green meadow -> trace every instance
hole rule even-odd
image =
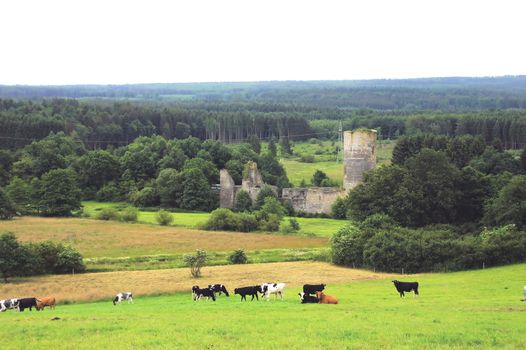
[[[113,306],[110,300],[57,306],[55,310],[15,312],[11,311],[0,314],[1,349],[254,349],[526,349],[526,304],[519,301],[525,281],[526,263],[490,269],[453,273],[412,275],[397,277],[402,280],[417,280],[420,284],[420,297],[414,298],[410,295],[400,299],[389,279],[359,281],[343,285],[328,285],[325,293],[339,297],[340,305],[300,304],[297,294],[301,286],[287,286],[284,301],[240,302],[239,296],[219,297],[217,301],[192,301],[189,292],[150,297],[135,296],[135,303]]]
[[[330,237],[341,227],[350,222],[346,220],[339,220],[324,218],[296,218],[300,225],[300,230],[297,234],[325,237]],[[206,221],[210,217],[210,213],[202,212],[172,212],[173,221],[171,225],[176,227],[193,228],[197,228]],[[96,218],[98,212],[102,209],[108,207],[112,207],[118,210],[122,210],[128,206],[126,203],[86,201],[82,203],[84,207],[84,212],[88,214],[91,218]],[[156,211],[151,211],[139,210],[138,222],[148,224],[157,224],[155,217]]]

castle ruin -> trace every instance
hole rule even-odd
[[[348,191],[362,182],[364,172],[373,169],[376,164],[376,142],[377,134],[376,130],[358,129],[357,131],[344,131],[343,163],[344,177],[343,188],[325,187],[283,188],[282,193],[282,199],[290,203],[295,211],[301,211],[309,213],[330,213],[332,205],[338,197],[343,197]],[[236,185],[226,169],[222,169],[220,173],[220,208],[234,208],[236,195],[241,189],[248,192],[252,200],[256,199],[257,195],[265,184],[258,169],[256,163],[251,162],[247,164],[247,169],[242,181],[242,185]],[[277,192],[276,186],[269,186],[272,188]]]

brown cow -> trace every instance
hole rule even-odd
[[[55,307],[56,301],[55,297],[50,296],[48,297],[37,298],[36,304],[37,303],[36,309],[39,311],[44,309],[45,306],[49,306],[52,309],[56,308]]]
[[[324,294],[323,292],[317,291],[316,294],[316,296],[319,300],[318,304],[338,304],[338,301],[336,297]]]

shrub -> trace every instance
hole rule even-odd
[[[101,220],[117,220],[119,217],[117,210],[113,208],[109,207],[105,208],[101,208],[103,209],[96,215],[96,219]]]
[[[256,200],[254,204],[254,208],[255,210],[259,210],[263,205],[265,200],[265,198],[269,197],[278,198],[276,192],[269,186],[264,186],[257,195]]]
[[[276,215],[280,221],[283,217],[284,217],[286,213],[285,209],[281,203],[280,204],[279,200],[273,197],[267,197],[264,199],[264,203],[259,212],[259,216],[264,220],[266,220],[270,214]]]
[[[280,224],[280,217],[275,214],[270,214],[265,218],[267,219],[262,220],[260,224],[260,228],[265,231],[274,232],[279,230]]]
[[[119,187],[112,183],[108,183],[110,184],[105,185],[99,190],[97,192],[95,196],[96,200],[99,202],[107,202],[118,201],[122,200],[122,196]]]
[[[139,212],[137,208],[131,207],[127,207],[121,212],[120,216],[120,220],[126,222],[132,222],[134,223],[138,221]]]
[[[281,225],[281,231],[286,234],[294,233],[299,231],[300,230],[300,226],[298,222],[295,218],[290,218],[290,219],[283,223],[283,225]]]
[[[197,249],[195,255],[185,255],[184,258],[185,264],[189,267],[190,267],[192,277],[197,278],[201,277],[201,268],[206,265],[207,259],[207,255],[205,251],[203,250]]]
[[[342,198],[338,197],[331,207],[331,216],[335,219],[339,219],[341,220],[346,219],[348,209],[346,201]]]
[[[156,213],[155,218],[158,224],[162,226],[166,226],[171,224],[173,221],[173,217],[171,213],[165,210],[160,210],[160,211]]]
[[[300,162],[307,163],[314,163],[315,161],[315,157],[312,155],[301,155],[299,159]]]
[[[137,207],[141,207],[141,208],[154,206],[159,204],[159,197],[156,190],[152,187],[144,187],[142,190],[133,192],[130,196],[130,200],[133,205]]]
[[[72,248],[68,247],[63,247],[59,253],[57,257],[57,261],[54,270],[55,273],[68,273],[72,272],[75,273],[84,272],[86,268],[83,262],[83,259],[81,254]]]
[[[232,254],[229,255],[228,260],[230,263],[235,264],[244,264],[248,263],[248,258],[244,251],[245,250],[240,249],[239,250],[235,250]]]
[[[238,227],[237,229],[242,232],[250,232],[254,231],[258,229],[258,222],[255,216],[256,215],[245,213],[238,213],[240,214],[236,214],[236,215],[238,219]]]
[[[241,190],[236,194],[235,203],[235,210],[239,212],[243,212],[252,210],[251,209],[253,204],[249,194],[247,191]]]
[[[229,209],[224,208],[220,208],[213,211],[210,217],[203,226],[204,229],[209,230],[226,230],[235,231],[239,226],[239,217]]]

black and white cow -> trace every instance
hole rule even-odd
[[[304,292],[300,293],[298,293],[298,296],[299,294],[302,305],[304,303],[318,303],[319,301],[319,300],[316,296],[312,296]]]
[[[193,286],[192,288],[192,292],[193,300],[195,301],[199,300],[203,297],[206,297],[208,301],[210,297],[214,301],[216,301],[215,293],[214,293],[213,289],[209,288],[199,288],[199,286]]]
[[[420,295],[419,294],[418,289],[419,285],[418,282],[403,282],[396,280],[395,280],[391,282],[393,282],[396,288],[400,295],[400,297],[404,297],[405,296],[404,292],[409,292],[414,291],[414,296]]]
[[[123,300],[127,300],[129,304],[130,303],[133,303],[133,297],[132,292],[120,292],[122,293],[118,293],[113,300],[113,305],[120,304]]]
[[[211,289],[215,292],[213,293],[218,293],[218,295],[221,295],[221,293],[225,293],[226,296],[229,297],[229,294],[226,288],[223,284],[212,284],[214,285],[210,285],[207,287]]]
[[[248,295],[252,296],[251,301],[255,298],[254,297],[259,301],[258,292],[262,293],[261,286],[250,286],[248,287],[242,287],[234,289],[234,294],[238,294],[241,296],[241,300],[245,300],[246,302],[246,296]]]
[[[275,299],[276,301],[278,294],[280,297],[283,301],[284,289],[286,285],[285,283],[265,283],[261,285],[261,287],[262,297],[266,296],[267,301],[271,300],[270,299],[270,294],[274,294],[275,295]]]
[[[32,307],[37,307],[37,299],[34,297],[30,298],[26,298],[18,299],[18,308],[21,313],[22,311],[23,313],[24,309],[29,308],[31,312],[32,311]]]
[[[326,285],[324,284],[315,284],[317,285],[311,284],[305,284],[303,287],[303,293],[308,294],[314,294],[319,291],[320,292],[324,290]]]
[[[0,300],[0,312],[4,312],[8,310],[9,309],[13,309],[18,308],[19,303],[18,300],[19,299],[6,299],[4,300]]]

